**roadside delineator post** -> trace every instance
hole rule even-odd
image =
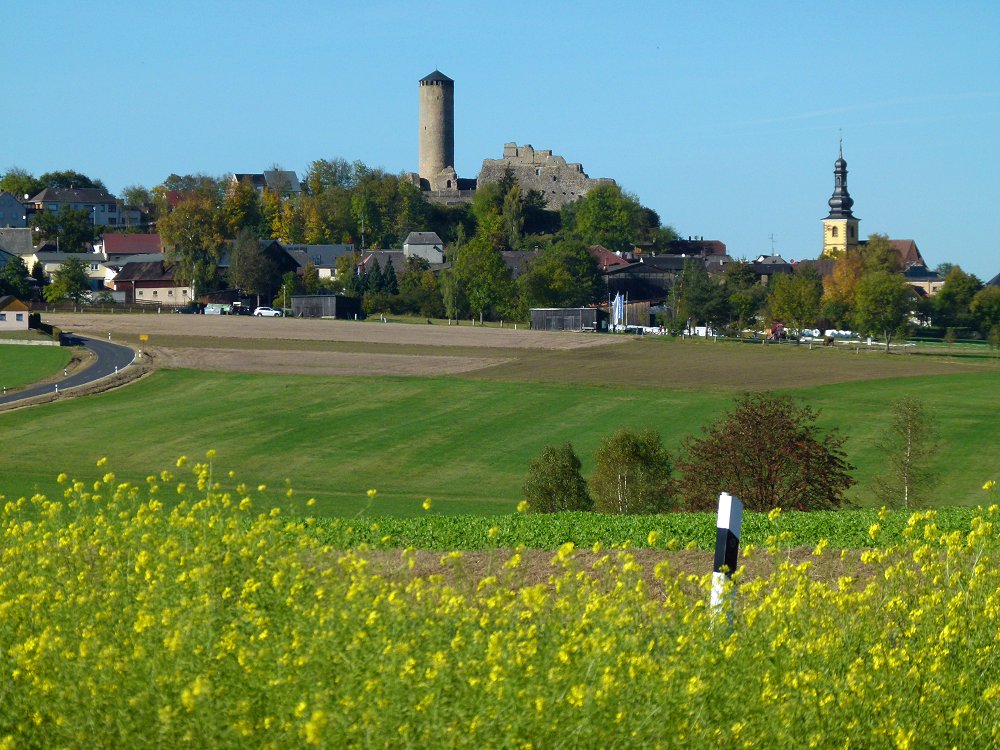
[[[720,493],[717,518],[717,537],[711,589],[710,605],[713,612],[720,612],[722,608],[724,587],[737,567],[743,508],[742,502],[728,493]]]

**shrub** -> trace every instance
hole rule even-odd
[[[604,439],[595,454],[595,466],[590,485],[598,511],[608,513],[656,513],[668,510],[671,503],[669,483],[672,469],[669,456],[663,446],[659,433],[652,429],[639,431],[622,428]]]
[[[702,438],[687,438],[677,465],[680,476],[677,486],[684,508],[692,510],[710,510],[715,508],[719,492],[728,492],[738,497],[748,510],[762,511],[778,507],[811,510],[836,508],[844,502],[843,492],[854,484],[842,445],[844,439],[832,433],[821,436],[815,422],[818,415],[807,406],[799,406],[790,397],[767,393],[748,393],[738,399],[732,411],[706,429]]]
[[[568,442],[561,446],[546,446],[538,457],[530,462],[523,488],[524,497],[531,512],[549,513],[562,511],[593,510],[593,502],[587,490],[587,485],[580,472],[581,464],[570,442]]]

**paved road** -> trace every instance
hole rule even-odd
[[[90,350],[96,355],[95,361],[88,367],[67,377],[41,385],[33,386],[0,397],[0,405],[54,392],[57,385],[60,392],[73,388],[89,384],[114,374],[132,364],[135,358],[135,353],[131,348],[94,338],[86,337],[75,334],[66,334],[66,342],[71,345],[81,346]]]

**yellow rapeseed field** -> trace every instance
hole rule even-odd
[[[256,493],[232,476],[214,476],[211,451],[206,460],[149,476],[144,487],[119,482],[102,459],[97,480],[85,482],[60,475],[64,495],[5,501],[0,554],[0,744],[4,747],[471,747],[549,748],[660,747],[979,748],[1000,746],[1000,583],[997,505],[982,509],[965,532],[941,533],[932,510],[912,515],[903,546],[878,549],[879,523],[870,529],[874,547],[863,554],[880,575],[826,583],[809,578],[809,564],[778,564],[770,578],[743,581],[737,570],[729,610],[714,613],[706,606],[709,577],[680,576],[661,563],[653,592],[628,549],[607,550],[584,568],[568,544],[553,555],[548,582],[528,584],[519,576],[521,550],[506,554],[487,578],[461,580],[462,553],[442,554],[440,574],[399,576],[378,573],[365,549],[332,549],[319,542],[310,521],[259,507]],[[401,550],[401,569],[412,563],[414,550]],[[820,542],[815,555],[840,555]],[[749,553],[781,556],[778,546]]]

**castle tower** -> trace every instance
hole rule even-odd
[[[436,70],[419,81],[419,141],[418,162],[419,178],[432,190],[457,188],[457,177],[454,171],[454,81]],[[447,175],[440,174],[447,169]]]
[[[858,231],[859,220],[852,213],[853,200],[847,191],[847,162],[843,159],[841,146],[839,157],[835,164],[835,189],[829,201],[830,213],[823,221],[824,231],[822,258],[836,258],[848,250],[857,247],[859,242]]]

